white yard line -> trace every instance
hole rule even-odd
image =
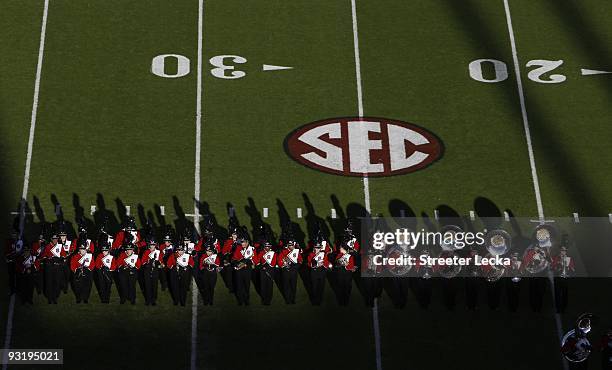
[[[358,110],[359,118],[364,116],[362,87],[360,54],[359,49],[358,24],[356,6],[356,0],[351,0],[352,22],[354,48],[355,68],[357,92]],[[372,310],[373,326],[375,346],[376,362],[376,370],[382,370],[380,331],[378,312],[378,302],[376,298]],[[368,215],[371,214],[370,194],[369,185],[369,180],[367,176],[363,176],[364,205]]]
[[[20,212],[19,233],[21,238],[24,229],[25,215],[25,208],[29,186],[30,173],[35,133],[39,99],[40,83],[42,71],[48,12],[49,4],[49,0],[45,0],[43,14],[41,29],[39,49],[36,73],[31,118],[31,122],[27,150],[21,203],[20,204]],[[12,295],[9,304],[4,347],[5,349],[9,349],[11,345],[15,299],[15,295]],[[6,370],[8,365],[6,363],[6,355],[9,353],[5,351],[5,356],[2,369]]]
[[[511,45],[516,78],[524,128],[525,136],[527,144],[532,177],[533,185],[538,211],[538,216],[542,222],[544,219],[544,213],[540,190],[534,154],[533,149],[529,123],[526,107],[519,61],[518,58],[516,44],[508,0],[504,0],[504,4],[508,29]]]
[[[519,97],[526,140],[527,144],[532,176],[533,185],[537,206],[539,219],[542,223],[545,219],[538,178],[530,131],[529,122],[526,107],[520,67],[517,51],[516,43],[509,4],[509,0],[504,0],[504,5],[511,46]],[[557,334],[560,341],[563,335],[562,324],[560,314],[556,313],[554,315]],[[554,280],[551,273],[548,277],[551,284],[551,291],[553,298],[553,305],[555,304],[554,289]],[[568,362],[562,359],[563,369],[568,370]]]
[[[196,138],[195,159],[194,182],[194,225],[199,234],[199,207],[201,180],[200,176],[201,166],[201,141],[202,93],[202,57],[204,0],[199,0],[198,11],[198,25],[197,70],[196,103]],[[198,340],[197,336],[198,310],[198,292],[197,285],[192,280],[192,306],[191,329],[191,341],[190,370],[197,370],[197,346]]]

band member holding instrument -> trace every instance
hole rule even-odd
[[[221,270],[221,259],[217,247],[212,239],[208,239],[203,248],[204,252],[201,257],[198,265],[199,269],[199,275],[200,283],[198,284],[200,293],[202,297],[204,305],[213,305],[214,292],[217,280],[217,272]]]
[[[42,255],[42,259],[44,262],[44,290],[49,304],[57,304],[57,300],[59,297],[62,285],[62,281],[64,276],[64,260],[67,255],[62,245],[59,244],[59,237],[57,234],[53,234],[51,238],[51,242],[45,246]]]
[[[186,253],[184,244],[178,244],[174,253],[170,255],[166,263],[168,270],[170,292],[172,296],[174,305],[180,304],[182,306],[186,306],[187,293],[191,282],[192,272],[195,262],[192,256]]]
[[[18,249],[21,249],[20,245],[24,243],[19,239],[19,233],[16,231],[12,231],[10,238],[7,239],[5,247],[5,260],[7,265],[8,279],[9,291],[9,295],[15,294],[16,290],[16,266],[15,262],[17,257],[20,252]]]
[[[44,233],[44,225],[43,229],[39,235],[38,239],[32,244],[30,254],[37,258],[40,264],[39,268],[32,272],[35,286],[37,294],[41,294],[43,290],[44,285],[43,266],[40,262],[44,248],[47,244]]]
[[[163,265],[167,266],[167,262],[169,257],[174,253],[174,246],[172,242],[172,236],[171,229],[168,227],[164,236],[163,241],[159,246],[158,250],[159,249],[162,256]],[[162,291],[165,291],[168,285],[168,281],[169,279],[168,275],[168,271],[162,269],[160,272],[159,278]]]
[[[561,344],[561,352],[569,364],[569,368],[573,370],[584,370],[588,369],[588,358],[591,354],[592,346],[587,336],[591,329],[591,320],[595,317],[589,313],[585,313],[580,315],[576,321],[575,327],[569,331],[562,337]]]
[[[78,252],[73,255],[70,260],[70,268],[72,272],[73,279],[72,280],[72,286],[76,299],[76,303],[88,303],[90,295],[92,282],[92,271],[95,265],[92,253],[88,253],[89,247],[87,244],[86,240],[82,239],[79,244]]]
[[[102,242],[100,246],[102,252],[96,257],[95,264],[95,273],[98,292],[101,302],[105,304],[108,304],[110,300],[111,289],[113,280],[113,275],[116,269],[116,260],[114,256],[109,253],[110,249],[110,244],[106,242]]]
[[[155,306],[158,294],[159,275],[164,273],[163,267],[164,268],[163,256],[161,252],[157,247],[157,243],[152,236],[148,241],[148,249],[143,252],[141,259],[141,270],[143,274],[143,290],[145,301],[145,305],[150,305]]]
[[[131,217],[126,220],[125,227],[117,232],[113,241],[111,250],[112,254],[116,254],[120,252],[120,251],[123,246],[132,244],[135,251],[144,246],[146,246],[146,242],[142,241],[141,232],[137,231],[136,224],[135,220]]]
[[[417,254],[416,266],[414,267],[416,275],[419,277],[416,282],[416,288],[419,305],[423,308],[427,308],[431,302],[432,288],[432,279],[435,269],[427,264],[421,261],[421,256],[428,258],[430,255],[430,251],[428,247],[423,247]]]
[[[349,252],[349,247],[346,243],[342,243],[334,257],[334,271],[336,275],[338,303],[343,306],[348,305],[351,293],[353,272],[356,271],[355,256]]]
[[[136,248],[135,244],[131,243],[124,246],[124,250],[119,256],[116,263],[118,274],[120,302],[123,305],[127,299],[131,304],[135,304],[136,294],[136,287],[138,272],[142,262],[134,252]]]
[[[381,297],[383,290],[383,283],[385,279],[377,275],[382,274],[384,267],[382,266],[376,266],[374,263],[374,259],[373,255],[366,255],[362,260],[362,271],[367,271],[370,276],[369,277],[363,276],[361,278],[361,284],[365,305],[372,308],[376,299]],[[408,278],[410,283],[412,278]]]
[[[220,255],[220,245],[217,239],[215,238],[213,230],[214,226],[209,219],[205,221],[205,226],[202,237],[200,237],[194,248],[193,256],[196,263],[197,268],[194,269],[194,279],[200,292],[203,291],[203,287],[201,285],[204,280],[200,266],[200,262],[205,252],[206,247],[210,244],[215,250],[215,254]],[[215,275],[215,284],[216,282],[216,273]]]
[[[233,267],[234,273],[233,279],[235,290],[239,305],[249,305],[250,295],[250,285],[252,272],[253,260],[255,249],[246,237],[246,233],[243,232],[243,238],[238,240],[240,244],[236,247],[231,257],[231,266]]]
[[[325,285],[325,281],[327,276],[327,271],[332,267],[322,242],[317,241],[307,256],[307,265],[310,272],[311,289],[312,295],[312,305],[319,305],[322,303]]]
[[[260,293],[263,305],[270,305],[272,300],[275,275],[278,268],[277,260],[277,256],[272,247],[272,243],[265,241],[262,246],[259,252],[255,254],[254,262],[256,266],[256,270],[259,276],[260,289]]]
[[[79,232],[78,236],[74,241],[74,242],[76,246],[80,245],[81,242],[84,242],[87,248],[88,253],[92,253],[93,254],[95,250],[95,244],[92,240],[88,238],[88,234],[86,229],[84,225],[79,225]]]
[[[67,233],[65,229],[65,226],[62,221],[59,227],[59,234],[58,232],[59,239],[58,243],[63,249],[65,253],[65,257],[63,259],[63,271],[61,283],[61,288],[66,295],[71,276],[70,263],[70,259],[76,251],[76,243],[72,240],[67,239]]]
[[[554,274],[555,305],[557,313],[563,313],[567,307],[568,301],[568,287],[567,278],[576,271],[573,259],[567,253],[568,249],[566,245],[562,245],[559,254],[552,258],[551,267]]]
[[[27,244],[24,245],[22,254],[17,257],[15,261],[16,277],[17,290],[21,299],[23,305],[28,303],[33,304],[33,295],[35,284],[36,276],[35,274],[39,271],[41,267],[39,259],[31,253],[31,248]]]
[[[507,276],[504,280],[506,287],[506,291],[508,299],[508,307],[511,312],[516,312],[518,308],[519,302],[521,282],[521,278],[523,273],[522,262],[519,256],[518,252],[513,252],[510,257],[510,265],[507,269]]]
[[[604,334],[601,339],[599,344],[599,348],[602,353],[601,364],[601,370],[612,370],[612,326]]]
[[[232,256],[237,247],[239,246],[237,226],[233,226],[233,219],[231,219],[229,228],[230,236],[224,243],[221,252],[221,256],[223,268],[221,274],[223,280],[230,293],[234,293],[235,292],[233,278],[234,273],[231,267],[231,262]]]
[[[479,289],[482,284],[481,271],[477,266],[471,264],[465,268],[466,273],[465,284],[466,306],[468,310],[476,310],[478,303],[478,295]],[[469,247],[457,252],[465,258],[469,258],[472,262],[479,253],[479,247],[475,244],[471,244]]]
[[[277,263],[280,269],[281,280],[281,284],[283,292],[283,295],[287,304],[295,304],[297,284],[298,270],[303,258],[299,250],[299,246],[295,240],[289,240],[284,248],[280,252],[277,258]]]
[[[547,278],[537,275],[542,273],[541,266],[548,266],[548,259],[547,250],[542,247],[538,244],[535,245],[527,249],[523,259],[523,267],[529,274],[529,271],[540,271],[537,273],[531,273],[532,276],[529,276],[529,295],[531,308],[535,312],[540,312],[542,308],[544,295],[546,290],[547,282]]]

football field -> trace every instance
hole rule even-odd
[[[266,223],[278,236],[284,223],[293,222],[299,241],[307,241],[321,224],[333,240],[339,237],[347,219],[369,215],[431,217],[499,217],[503,215],[530,217],[607,217],[612,211],[612,3],[604,0],[173,0],[3,0],[0,4],[0,170],[3,180],[3,221],[9,226],[23,196],[26,201],[26,234],[32,239],[43,223],[56,221],[60,212],[74,230],[80,217],[95,232],[105,217],[114,231],[129,214],[142,226],[150,220],[160,232],[169,224],[178,230],[212,216],[222,233],[231,213],[251,231]],[[90,305],[76,305],[70,292],[56,305],[47,305],[41,294],[30,307],[0,295],[0,324],[7,348],[64,348],[66,369],[335,369],[564,369],[559,352],[559,335],[586,309],[601,315],[607,326],[612,306],[607,279],[580,279],[570,282],[572,294],[566,315],[555,315],[549,291],[542,312],[532,313],[525,302],[517,312],[483,306],[477,311],[466,310],[461,288],[455,310],[444,307],[436,280],[431,307],[423,310],[411,294],[405,308],[397,310],[385,294],[373,309],[365,305],[355,285],[349,307],[340,307],[328,285],[323,306],[313,307],[300,280],[297,305],[286,305],[276,287],[272,306],[262,306],[253,286],[251,306],[239,307],[219,278],[213,307],[191,299],[186,307],[175,307],[166,291],[156,307],[120,305],[115,291],[110,305],[100,305],[94,288]],[[290,137],[301,126],[337,119],[394,119],[425,130],[440,142],[436,160],[417,170],[399,174],[387,173],[387,158],[371,157],[386,170],[367,176],[313,168],[294,158]],[[375,145],[393,136],[375,131],[365,134],[364,145]],[[346,147],[338,163],[346,170],[356,160]],[[336,143],[332,132],[321,142]]]

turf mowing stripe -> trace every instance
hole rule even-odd
[[[199,0],[198,11],[198,35],[197,60],[196,115],[196,138],[195,161],[194,186],[194,225],[199,234],[200,230],[199,225],[199,212],[200,190],[201,181],[200,177],[201,161],[201,125],[202,103],[202,59],[203,25],[203,14],[204,0]],[[190,370],[197,370],[197,325],[198,319],[197,315],[198,305],[198,288],[192,279],[192,306],[191,329],[191,341]]]
[[[529,123],[526,108],[520,68],[517,51],[509,4],[509,0],[504,0],[504,5],[508,29],[511,45],[516,78],[525,134],[529,155],[533,184],[537,204],[539,221],[543,223],[545,219],[543,206],[541,198],[539,183],[531,138]],[[556,313],[554,315],[557,334],[561,341],[563,334],[560,314]],[[555,301],[554,290],[554,280],[549,270],[548,278],[551,285],[551,293],[553,296],[553,306]],[[562,363],[564,370],[568,370],[568,363],[562,357]]]
[[[361,74],[361,69],[359,48],[358,25],[356,7],[356,0],[351,0],[351,4],[353,36],[354,47],[355,67],[357,91],[358,109],[358,113],[359,117],[364,117],[363,100]],[[376,361],[376,370],[382,370],[381,353],[380,328],[379,323],[377,298],[375,298],[372,310],[375,345]],[[364,202],[365,208],[368,214],[371,214],[369,182],[367,175],[363,175]]]
[[[22,198],[20,204],[19,236],[22,237],[25,221],[25,208],[28,191],[32,156],[38,108],[41,74],[42,76],[42,69],[48,12],[49,4],[49,0],[45,0],[42,21],[38,58],[35,81],[31,120],[27,150],[22,193]],[[15,300],[15,294],[12,294],[9,304],[5,337],[4,348],[9,349],[11,345]],[[6,357],[9,353],[5,351],[2,370],[6,370],[8,366]]]

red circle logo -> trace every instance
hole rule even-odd
[[[404,174],[423,169],[442,157],[444,148],[441,140],[431,132],[413,124],[392,119],[372,117],[342,117],[322,120],[305,125],[290,133],[285,140],[285,150],[292,159],[304,166],[324,172],[344,176],[367,177],[384,177]]]

